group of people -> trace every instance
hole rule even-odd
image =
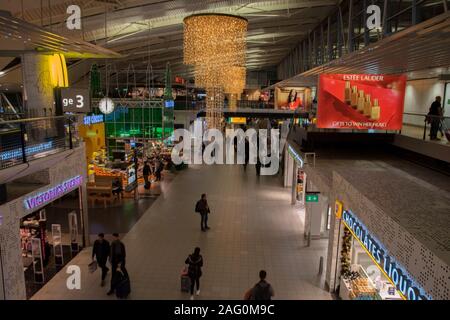
[[[97,240],[94,243],[92,254],[92,260],[97,262],[98,267],[101,269],[101,286],[104,287],[106,277],[109,270],[106,263],[110,261],[112,273],[111,278],[110,289],[107,294],[111,295],[115,293],[117,297],[122,299],[127,297],[130,292],[130,284],[128,272],[125,267],[126,259],[126,253],[125,246],[119,237],[119,234],[115,233],[112,235],[114,240],[110,243],[106,240],[104,234],[100,233]]]
[[[200,248],[196,247],[193,253],[186,258],[185,263],[188,267],[187,268],[187,273],[190,279],[190,292],[191,296],[190,299],[194,301],[194,289],[196,289],[196,295],[199,296],[200,294],[200,278],[202,275],[202,268],[204,263],[202,255],[200,253]],[[244,300],[259,300],[264,301],[271,300],[274,295],[274,290],[270,283],[266,282],[267,273],[265,270],[261,270],[259,273],[260,280],[250,289],[244,294]]]
[[[100,233],[94,244],[92,252],[92,260],[96,262],[101,271],[101,286],[105,286],[105,280],[109,271],[107,264],[109,260],[112,271],[110,289],[106,295],[116,294],[119,299],[127,298],[131,290],[129,276],[125,266],[126,264],[126,251],[125,246],[117,233],[112,234],[114,240],[110,243],[106,240],[104,234]],[[188,256],[185,261],[187,272],[190,282],[190,288],[191,300],[194,300],[194,289],[196,289],[196,296],[200,295],[200,279],[202,275],[202,269],[204,262],[202,255],[200,253],[200,248],[196,247],[193,253]],[[255,286],[245,293],[244,299],[249,300],[270,300],[274,295],[274,291],[272,287],[266,280],[267,274],[265,270],[261,270],[259,274],[260,280]],[[195,211],[199,213],[201,217],[201,229],[203,233],[211,228],[208,225],[208,216],[211,211],[208,203],[206,194],[202,194],[200,200],[198,200],[195,207]],[[148,172],[146,168],[144,167],[144,172]]]
[[[154,175],[156,179],[156,181],[161,181],[162,179],[162,172],[164,168],[164,164],[161,158],[158,157],[151,159],[151,161],[144,161],[143,173],[144,183],[144,188],[149,190],[151,186],[151,182],[150,178],[153,174]]]
[[[200,248],[196,247],[193,253],[186,258],[185,263],[187,266],[187,274],[190,280],[190,288],[191,300],[194,300],[194,290],[196,286],[196,296],[200,295],[200,277],[202,276],[203,258],[200,252]],[[255,286],[245,293],[244,298],[246,300],[270,300],[274,295],[274,291],[271,285],[266,280],[267,273],[265,270],[261,270],[259,274],[260,280]],[[195,206],[195,211],[201,215],[201,231],[204,232],[210,229],[207,223],[208,221],[208,216],[211,211],[208,203],[206,194],[202,194],[200,200],[198,200]]]

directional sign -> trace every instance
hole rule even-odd
[[[306,194],[305,197],[305,201],[308,202],[318,202],[319,196],[318,194]]]

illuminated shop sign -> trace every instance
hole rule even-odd
[[[230,117],[229,120],[230,123],[237,124],[246,124],[247,122],[247,118],[243,117]]]
[[[300,165],[302,168],[304,163],[302,158],[301,157],[295,150],[291,145],[288,145],[288,151]]]
[[[52,149],[53,145],[52,141],[48,141],[50,142],[47,142],[31,146],[25,148],[25,155],[27,156],[31,155],[51,149]],[[21,148],[17,148],[12,150],[6,151],[0,153],[0,160],[2,160],[3,161],[22,157],[22,150]]]
[[[104,122],[103,115],[86,115],[88,116],[84,116],[83,121],[84,125],[90,125]]]
[[[174,108],[174,100],[166,100],[165,102],[164,100],[165,107],[168,108]]]
[[[407,300],[427,300],[427,297],[421,292],[425,292],[416,285],[414,281],[395,259],[394,257],[390,256],[388,252],[373,235],[372,236],[368,230],[351,211],[343,210],[342,219],[345,225],[351,230],[353,234],[361,243],[372,258],[378,265],[386,276],[387,276]]]
[[[27,210],[30,210],[45,204],[47,204],[58,198],[64,194],[68,192],[72,191],[81,185],[82,181],[82,176],[78,175],[68,180],[45,191],[34,196],[28,198],[24,200],[24,205]]]

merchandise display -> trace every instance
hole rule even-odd
[[[354,239],[349,229],[344,226],[344,233],[342,238],[341,263],[341,275],[339,295],[344,300],[403,300],[395,287],[373,263],[361,246],[356,238]]]
[[[304,185],[305,175],[304,171],[298,170],[297,175],[296,194],[298,202],[299,201],[303,201],[304,195]]]
[[[41,245],[42,257],[45,262],[48,258],[48,253],[45,249],[47,245],[46,222],[45,220],[39,220],[36,215],[32,215],[27,218],[23,219],[20,225],[20,229],[21,247],[23,260],[24,270],[32,266],[33,259],[32,258],[32,239],[36,238],[40,239]]]

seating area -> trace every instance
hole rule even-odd
[[[88,200],[95,204],[96,200],[104,203],[104,207],[106,208],[106,203],[112,204],[116,199],[120,201],[123,196],[123,191],[119,192],[114,195],[113,192],[113,182],[118,177],[112,176],[97,176],[96,174],[94,183],[91,182],[87,184]]]

